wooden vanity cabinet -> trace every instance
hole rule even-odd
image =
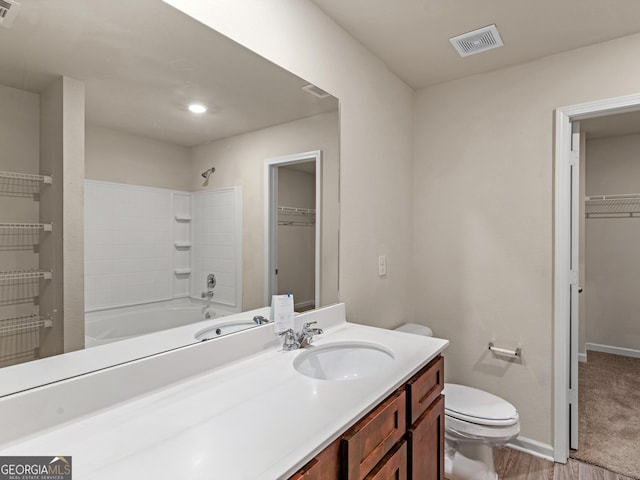
[[[402,441],[393,448],[365,478],[365,480],[407,480],[407,441]]]
[[[289,480],[340,480],[340,438],[339,438],[321,452],[313,459],[292,476]]]
[[[408,454],[408,478],[412,480],[444,480],[444,397],[441,393],[444,387],[444,362],[442,357],[438,356],[409,380],[406,385],[407,393],[407,420],[408,428],[407,432]]]
[[[289,480],[444,480],[444,398],[441,394],[444,386],[443,358],[438,356],[416,374],[405,384],[377,406],[340,437],[292,476]]]
[[[381,461],[386,459],[387,454],[403,439],[406,431],[406,392],[402,389],[389,397],[375,408],[342,436],[341,443],[341,467],[343,480],[363,480]]]
[[[409,429],[407,433],[408,453],[408,478],[416,480],[435,480],[444,479],[444,396],[440,395],[437,399]]]

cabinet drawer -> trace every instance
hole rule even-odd
[[[340,471],[339,464],[340,460],[339,456],[340,438],[326,448],[297,472],[288,480],[339,480],[340,476]]]
[[[444,386],[444,362],[443,357],[439,356],[422,369],[407,382],[406,386],[408,398],[408,424],[412,425],[441,393]]]
[[[412,480],[444,480],[444,396],[440,395],[407,432],[408,451],[408,477]]]
[[[405,391],[401,390],[393,394],[343,435],[341,442],[342,463],[343,479],[348,480],[363,480],[373,469],[402,438],[406,429],[406,398]]]
[[[320,462],[315,458],[314,458],[297,472],[293,476],[289,477],[289,480],[314,480],[319,477],[317,477],[317,473],[320,468]]]
[[[375,468],[364,480],[407,480],[407,443],[405,441],[396,446]]]

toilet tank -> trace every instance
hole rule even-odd
[[[428,326],[412,323],[406,323],[394,329],[394,330],[413,334],[431,337],[434,335],[432,331]]]

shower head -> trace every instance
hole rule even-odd
[[[215,167],[210,167],[212,168],[208,169],[201,174],[201,176],[207,180],[211,174],[215,172]]]

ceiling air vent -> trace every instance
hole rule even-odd
[[[0,27],[9,28],[11,27],[16,17],[21,6],[21,4],[13,0],[0,0]]]
[[[478,53],[503,46],[503,42],[495,25],[491,25],[449,39],[451,43],[458,52],[462,58]]]
[[[319,98],[326,98],[330,96],[330,94],[328,93],[316,86],[311,84],[302,87],[302,89],[311,94]]]

